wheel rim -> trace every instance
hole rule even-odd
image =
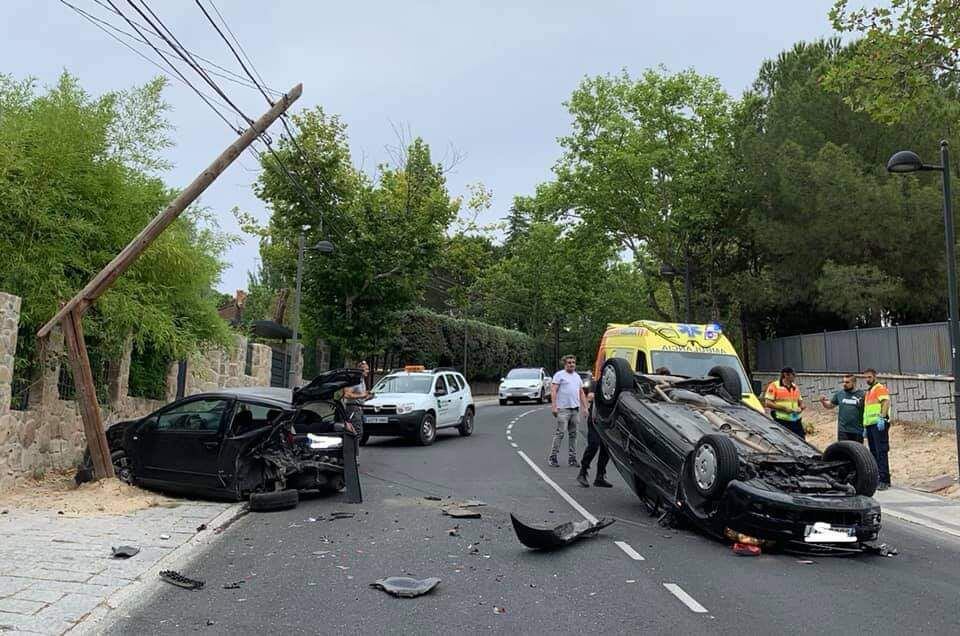
[[[121,481],[128,484],[132,484],[133,478],[132,469],[128,458],[124,455],[114,459],[114,468],[117,478]]]
[[[716,455],[712,447],[706,444],[699,447],[694,458],[694,474],[695,480],[699,488],[704,491],[710,490],[716,482],[717,474],[717,460]]]
[[[465,428],[467,432],[473,432],[473,413],[468,411],[465,417]]]
[[[423,439],[428,441],[432,439],[433,435],[433,428],[431,419],[429,417],[425,417],[422,426],[422,433]]]
[[[615,399],[617,381],[615,369],[610,365],[603,370],[601,384],[601,393],[605,401],[611,402]]]

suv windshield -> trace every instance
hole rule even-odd
[[[535,380],[540,378],[540,371],[537,369],[513,369],[506,376],[507,379],[533,379]]]
[[[373,389],[374,393],[429,393],[433,382],[433,375],[395,375],[383,378]]]
[[[751,386],[738,358],[734,355],[704,352],[674,351],[651,351],[652,368],[667,367],[671,374],[690,377],[705,377],[712,367],[719,365],[728,366],[735,369],[740,378],[742,391],[749,391]]]

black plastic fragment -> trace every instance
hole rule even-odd
[[[140,547],[125,545],[118,547],[111,547],[112,557],[116,559],[126,559],[137,555],[140,551]]]
[[[186,589],[195,590],[201,589],[205,585],[204,581],[191,579],[173,570],[165,570],[158,573],[160,578],[165,581],[172,584]]]
[[[409,577],[387,577],[370,584],[370,587],[382,590],[394,596],[405,598],[414,598],[431,592],[441,581],[441,579],[434,577],[423,579],[416,579]]]
[[[614,523],[614,518],[601,518],[595,524],[585,520],[577,522],[566,522],[558,524],[545,524],[525,522],[521,521],[511,513],[511,520],[516,534],[521,543],[530,548],[545,550],[554,549],[565,546],[583,537],[595,535],[602,529]]]

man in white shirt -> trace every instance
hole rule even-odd
[[[556,420],[556,427],[553,439],[552,449],[549,459],[549,465],[553,467],[559,467],[558,456],[565,428],[569,439],[569,451],[568,462],[570,466],[577,467],[581,466],[577,460],[576,445],[577,430],[580,422],[580,413],[587,413],[586,397],[583,391],[583,382],[576,370],[576,357],[567,355],[563,358],[564,368],[553,375],[551,387],[552,412]]]

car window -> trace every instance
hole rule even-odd
[[[273,420],[283,412],[281,409],[264,405],[246,402],[240,402],[237,406],[231,429],[236,433],[242,432],[265,426]]]
[[[228,404],[228,400],[218,399],[201,399],[187,402],[176,406],[158,416],[156,429],[160,431],[217,431]]]
[[[454,374],[463,389],[469,389],[469,386],[467,382],[464,377],[464,376],[458,374]]]
[[[374,388],[374,393],[382,394],[385,393],[429,393],[432,382],[432,377],[428,375],[394,375],[383,378]]]
[[[460,391],[461,387],[458,380],[453,374],[447,374],[443,377],[445,377],[451,393],[456,393]]]
[[[506,376],[507,379],[537,379],[540,372],[534,369],[513,369]]]
[[[734,355],[720,353],[675,351],[652,351],[651,356],[652,365],[656,368],[667,367],[673,375],[692,377],[705,377],[712,368],[719,365],[728,366],[734,369],[740,378],[742,389],[748,391],[751,385],[743,369],[739,359]]]
[[[445,391],[449,393],[446,383],[443,376],[437,376],[436,381],[435,387],[434,391]]]

